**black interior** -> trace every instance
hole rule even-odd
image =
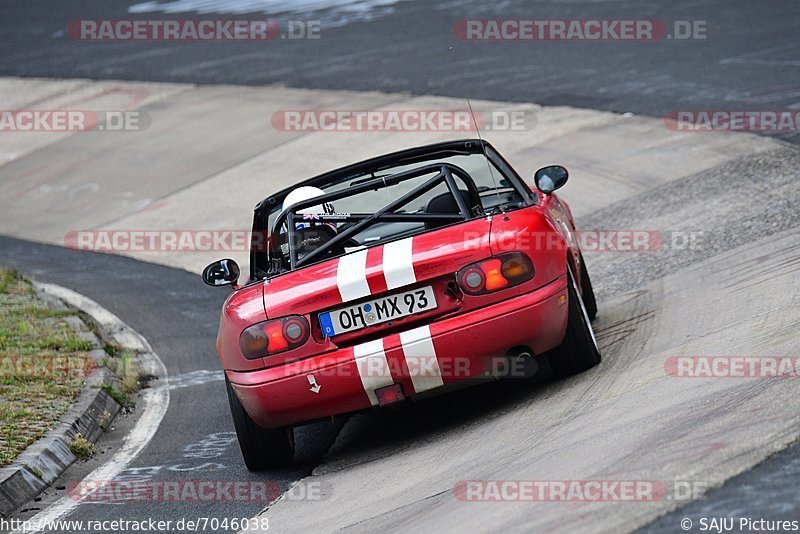
[[[460,213],[458,205],[454,196],[449,191],[431,198],[428,202],[425,209],[426,213],[449,214],[456,214]],[[480,198],[476,195],[471,194],[467,190],[459,189],[458,191],[473,216],[479,215],[482,208]],[[450,221],[444,221],[432,220],[425,223],[426,231],[453,223]]]

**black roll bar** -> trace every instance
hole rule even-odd
[[[400,220],[420,222],[445,219],[450,220],[468,220],[472,218],[470,211],[459,191],[453,173],[471,181],[469,174],[458,166],[446,163],[436,163],[384,177],[379,177],[342,190],[329,193],[291,205],[279,214],[273,226],[272,235],[276,235],[285,220],[288,226],[290,266],[292,270],[307,264],[370,225],[380,221],[396,221]],[[428,174],[436,170],[436,175],[372,214],[353,214],[337,219],[338,221],[351,219],[358,222],[302,258],[298,259],[296,243],[294,237],[296,212],[310,207],[356,195],[360,193],[393,185]],[[423,213],[405,214],[396,214],[391,212],[428,192],[442,182],[446,184],[459,209],[459,214],[427,214]]]

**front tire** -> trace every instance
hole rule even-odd
[[[594,333],[591,326],[591,322],[582,298],[570,269],[567,272],[568,294],[568,322],[565,337],[561,344],[550,352],[548,356],[550,366],[556,378],[564,378],[586,370],[598,364],[601,358]]]
[[[227,394],[237,436],[244,461],[248,470],[257,471],[290,465],[294,454],[294,437],[292,428],[264,429],[252,420],[243,407],[226,376],[225,380]]]

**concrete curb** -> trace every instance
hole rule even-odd
[[[169,408],[170,394],[169,379],[166,367],[144,337],[111,312],[88,297],[59,285],[44,283],[35,283],[37,290],[56,298],[87,315],[105,340],[134,354],[140,378],[146,378],[148,385],[140,390],[137,402],[135,424],[127,432],[121,445],[113,454],[86,476],[84,480],[101,481],[115,480],[148,445],[158,429]],[[33,524],[47,525],[67,515],[84,501],[86,493],[79,496],[64,495],[29,519]],[[158,386],[150,384],[150,380],[159,380]],[[13,531],[21,534],[24,528]]]
[[[65,317],[66,321],[85,339],[95,347],[88,354],[95,361],[96,370],[87,378],[86,383],[78,398],[61,418],[59,423],[26,449],[6,467],[0,469],[0,517],[7,517],[39,494],[57,480],[77,458],[70,449],[70,445],[79,434],[93,443],[97,441],[122,408],[101,386],[114,384],[114,375],[100,363],[106,356],[102,343],[81,318],[76,315]],[[34,287],[39,297],[47,303],[50,308],[58,310],[71,310],[62,301],[44,292],[41,286],[34,282]]]

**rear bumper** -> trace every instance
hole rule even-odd
[[[248,372],[226,371],[233,388],[248,414],[262,427],[271,428],[297,424],[339,414],[362,410],[378,404],[373,390],[400,382],[407,396],[436,391],[457,383],[485,375],[491,368],[492,359],[505,356],[510,349],[523,345],[539,355],[555,347],[563,340],[567,321],[566,277],[561,277],[538,289],[470,312],[439,320],[425,326],[352,347],[344,348],[321,355],[262,370]]]

